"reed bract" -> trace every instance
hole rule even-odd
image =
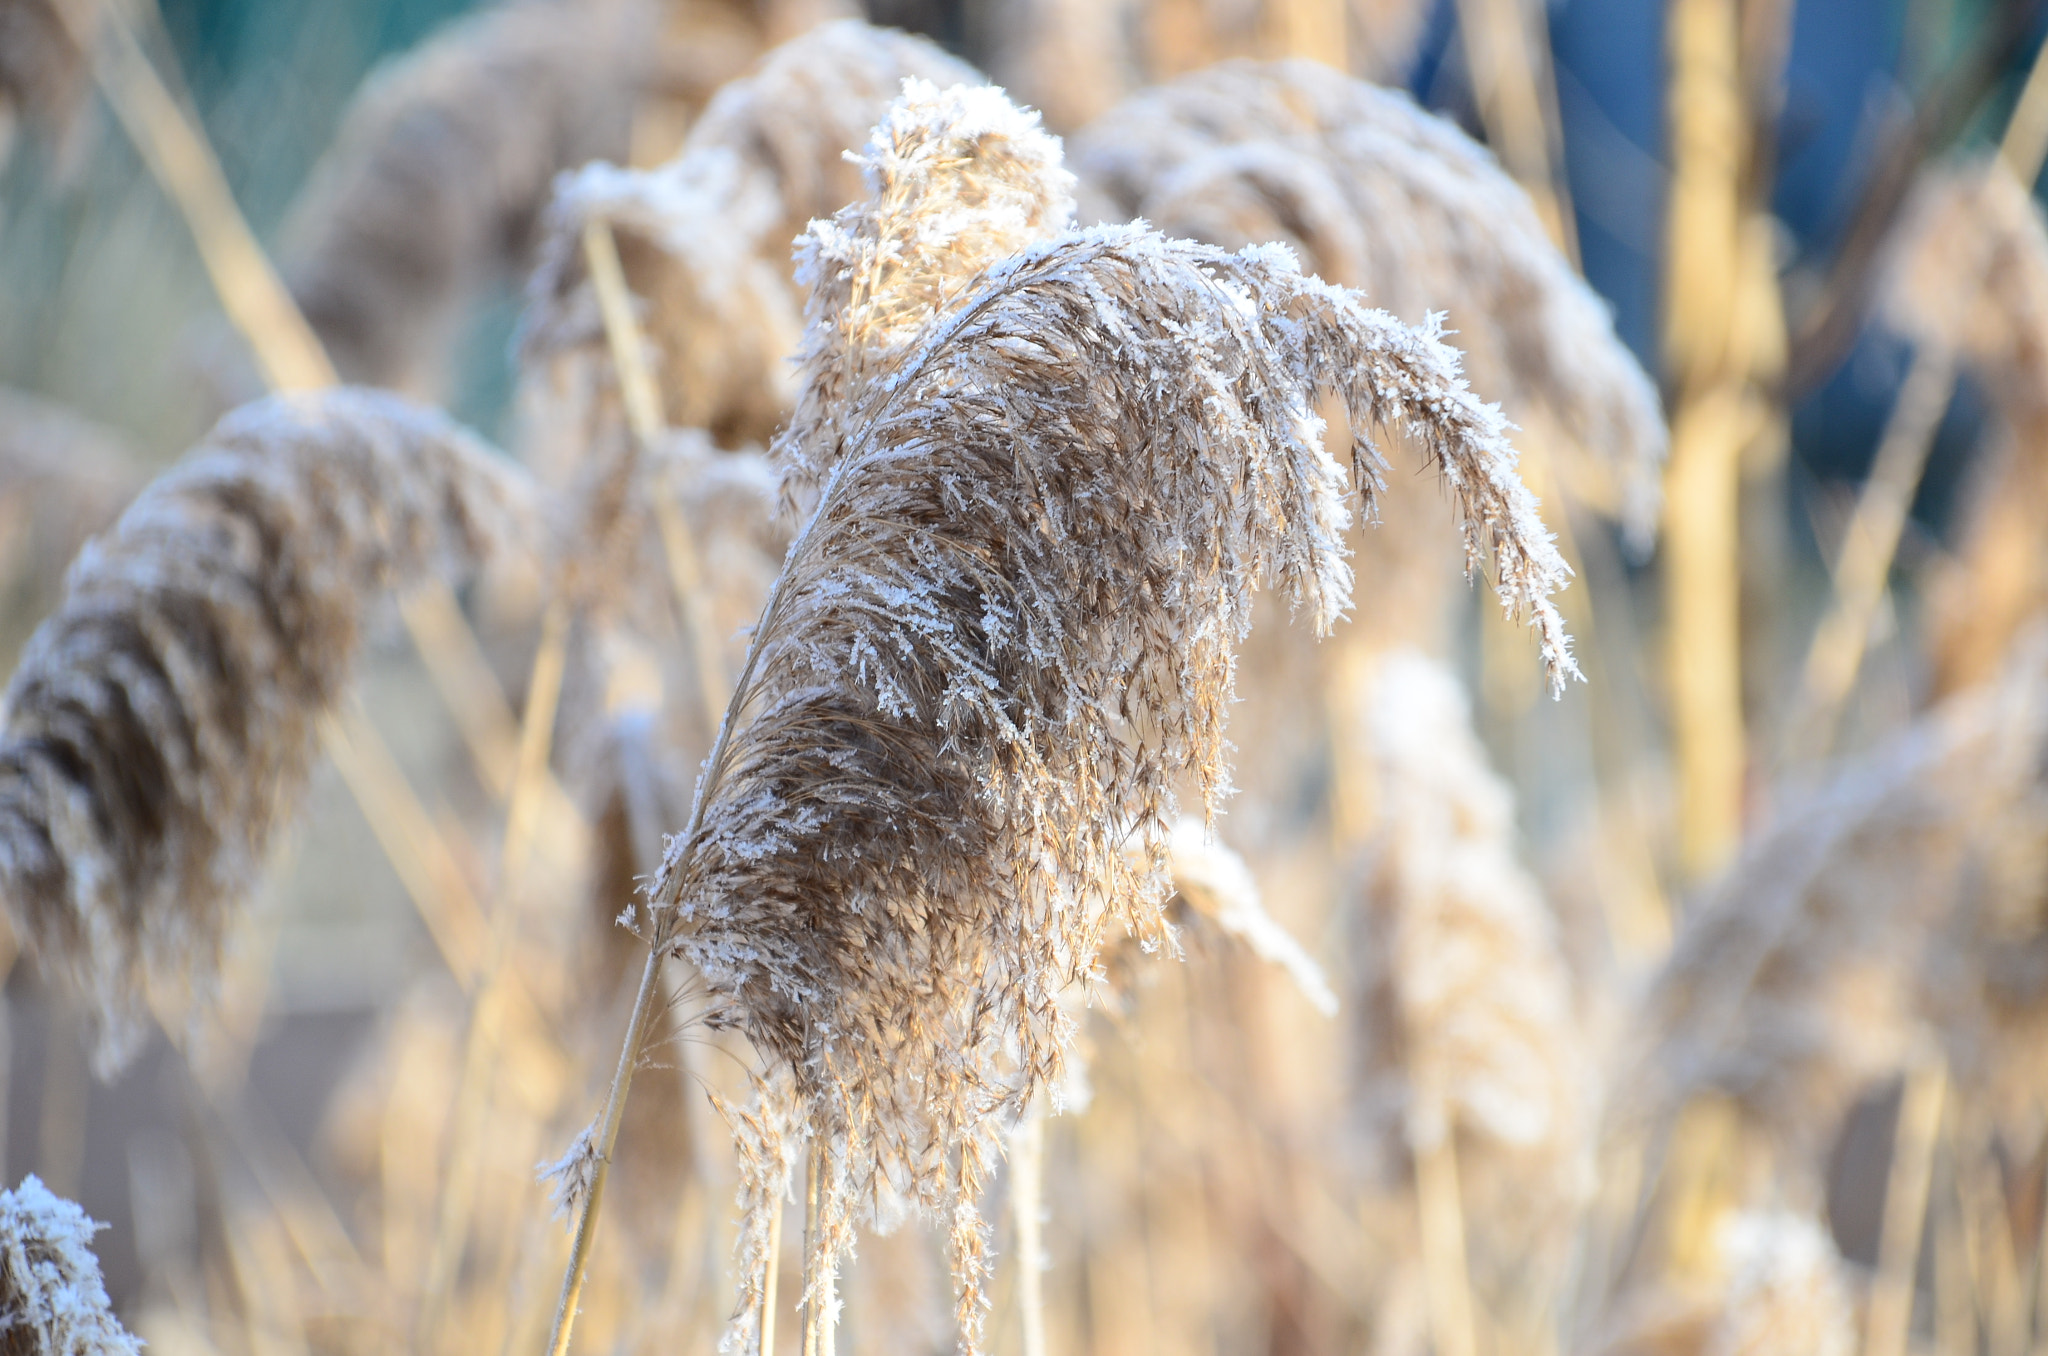
[[[1350,409],[1353,429],[1405,425],[1452,488],[1473,560],[1491,553],[1503,605],[1529,616],[1555,683],[1575,671],[1550,595],[1566,576],[1520,480],[1499,413],[1467,391],[1449,347],[1299,270],[1284,249],[1225,252],[1130,226],[1056,235],[963,278],[949,269],[949,242],[998,244],[1063,222],[1067,181],[1050,140],[995,90],[911,85],[879,125],[864,158],[869,194],[801,242],[812,294],[797,420],[780,441],[796,494],[816,503],[771,594],[688,827],[674,842],[651,892],[653,938],[695,965],[731,1022],[793,1079],[793,1093],[827,1176],[808,1277],[820,1299],[858,1211],[883,1218],[903,1199],[949,1221],[963,1345],[976,1349],[987,1244],[975,1204],[998,1127],[1058,1080],[1069,1023],[1059,995],[1085,976],[1108,925],[1162,941],[1169,836],[1183,784],[1211,809],[1229,789],[1224,723],[1255,589],[1273,584],[1318,633],[1336,624],[1350,600],[1346,498],[1375,495],[1378,456],[1361,435],[1347,470],[1324,448],[1313,396],[1329,390]]]
[[[443,417],[375,393],[340,391],[319,397],[274,397],[229,416],[181,463],[154,482],[72,566],[61,606],[34,634],[7,689],[0,747],[0,895],[13,925],[46,965],[68,973],[92,998],[103,1020],[102,1064],[116,1064],[135,1046],[150,978],[206,982],[230,911],[250,881],[276,828],[290,816],[315,750],[319,720],[345,689],[371,606],[382,596],[431,575],[462,577],[498,550],[531,540],[532,507],[515,470]]]

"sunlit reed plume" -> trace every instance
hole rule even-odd
[[[284,260],[294,296],[345,379],[427,393],[439,390],[461,303],[490,283],[522,277],[533,261],[540,220],[556,175],[599,157],[625,154],[635,99],[655,74],[656,7],[641,0],[586,4],[565,0],[515,0],[451,23],[411,53],[372,75],[293,210]]]
[[[1782,1356],[1794,1352],[1816,1356],[1849,1356],[1857,1350],[1856,1297],[1849,1270],[1824,1226],[1806,1215],[1780,1210],[1732,1212],[1720,1222],[1713,1240],[1711,1272],[1682,1285],[1666,1282],[1649,1285],[1621,1302],[1598,1349],[1602,1356]]]
[[[1310,1004],[1326,1016],[1335,1016],[1339,1005],[1323,971],[1301,944],[1266,911],[1254,876],[1244,859],[1213,835],[1200,817],[1184,815],[1175,823],[1168,844],[1173,894],[1199,926],[1211,927],[1248,949],[1253,955],[1284,970]]]
[[[1556,1244],[1591,1186],[1592,1128],[1598,1097],[1593,1051],[1576,1012],[1554,915],[1517,855],[1512,793],[1491,767],[1473,732],[1464,690],[1451,670],[1413,651],[1394,651],[1374,661],[1368,680],[1349,697],[1363,708],[1359,727],[1368,747],[1343,751],[1368,766],[1378,807],[1357,919],[1356,961],[1348,1007],[1357,1042],[1360,1109],[1385,1173],[1399,1173],[1411,1153],[1451,1138],[1458,1146],[1476,1263],[1493,1243],[1497,1260],[1519,1266],[1539,1260],[1538,1240]]]
[[[1996,1123],[2018,1124],[2021,1141],[2033,1144],[2048,1027],[2048,985],[2038,961],[2044,933],[2043,864],[2048,861],[2048,811],[2040,771],[2048,744],[2048,646],[2038,636],[2020,644],[1997,683],[1956,696],[1876,751],[1838,765],[1823,787],[1790,801],[1723,882],[1693,913],[1644,1008],[1652,1076],[1632,1081],[1668,1109],[1710,1088],[1734,1096],[1768,1129],[1787,1156],[1779,1170],[1786,1186],[1815,1194],[1827,1150],[1852,1099],[1904,1068],[1920,1040],[1938,1038],[1958,1093]]]
[[[2017,633],[2048,604],[2048,535],[2041,528],[2037,506],[2048,499],[2048,226],[2038,205],[2001,160],[1931,173],[1910,203],[1896,238],[1888,308],[1894,324],[1918,342],[1957,354],[1988,388],[2006,433],[1974,474],[1959,552],[1930,581],[1930,638],[1937,693],[1957,691],[1995,675]]]
[[[547,242],[529,292],[525,347],[529,361],[559,369],[545,379],[566,387],[576,380],[563,366],[610,364],[598,312],[585,275],[580,240],[585,222],[603,219],[615,232],[630,289],[645,305],[641,318],[669,424],[710,429],[726,446],[765,442],[786,418],[793,390],[785,360],[800,343],[802,295],[791,278],[790,243],[811,219],[826,217],[861,194],[859,171],[845,161],[910,76],[947,84],[978,79],[971,70],[924,40],[850,20],[824,25],[773,50],[754,74],[726,86],[710,103],[674,161],[647,172],[594,163],[563,182],[549,215]]]
[[[1086,971],[1107,920],[1158,937],[1177,786],[1189,782],[1209,807],[1228,790],[1223,725],[1254,588],[1272,581],[1319,632],[1349,605],[1346,488],[1372,501],[1378,468],[1369,444],[1355,447],[1352,483],[1322,445],[1312,396],[1332,389],[1360,428],[1405,423],[1450,485],[1474,560],[1492,552],[1502,601],[1536,626],[1555,683],[1574,670],[1550,595],[1566,574],[1520,482],[1498,413],[1469,394],[1444,343],[1306,275],[1279,249],[1227,253],[1126,226],[1064,236],[996,265],[973,288],[934,287],[949,302],[912,342],[895,342],[880,308],[862,382],[784,443],[797,476],[816,478],[818,503],[765,609],[734,706],[742,721],[707,764],[694,825],[674,844],[652,894],[656,920],[759,1049],[795,1070],[809,1132],[828,1148],[831,1177],[812,1285],[848,1245],[852,1210],[895,1191],[950,1219],[963,1343],[977,1345],[985,1238],[974,1206],[996,1126],[1058,1077],[1068,1024],[1059,994]],[[803,243],[806,259],[918,257],[928,226],[898,208],[921,198],[942,212],[932,225],[969,235],[976,203],[1009,218],[1018,176],[1037,168],[1049,203],[1065,184],[1032,117],[987,92],[912,85],[877,130],[864,161],[871,193]],[[814,305],[812,326],[837,325],[841,310]],[[1148,848],[1149,872],[1126,862],[1129,842]],[[812,362],[834,342],[813,329]],[[842,257],[843,241],[879,244]]]
[[[139,1035],[146,977],[202,984],[211,972],[231,910],[303,787],[320,719],[347,684],[367,612],[382,595],[433,574],[463,575],[500,546],[531,540],[532,507],[513,468],[443,417],[375,393],[342,390],[320,397],[272,398],[229,415],[184,461],[148,487],[108,533],[90,543],[71,570],[63,603],[33,636],[6,693],[4,742],[0,742],[0,900],[43,964],[68,972],[95,1000],[103,1022],[102,1063],[117,1063]]]
[[[1141,93],[1103,115],[1076,138],[1072,164],[1082,180],[1082,220],[1144,218],[1163,232],[1229,247],[1277,239],[1300,250],[1305,270],[1358,289],[1411,324],[1439,311],[1465,357],[1468,377],[1519,424],[1546,420],[1574,490],[1622,519],[1643,543],[1655,528],[1666,439],[1655,389],[1615,332],[1610,312],[1552,243],[1527,195],[1484,149],[1404,95],[1353,80],[1314,61],[1228,62]]]
[[[11,1191],[0,1192],[0,1351],[28,1356],[138,1356],[144,1347],[117,1321],[105,1290],[91,1241],[100,1227],[75,1204],[51,1193],[33,1174]]]

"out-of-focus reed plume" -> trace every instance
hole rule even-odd
[[[1733,1212],[1721,1221],[1716,1232],[1712,1275],[1685,1289],[1659,1287],[1625,1299],[1599,1349],[1606,1356],[1774,1356],[1795,1352],[1824,1356],[1849,1356],[1858,1349],[1854,1287],[1848,1269],[1823,1225],[1808,1216],[1785,1210]]]
[[[1079,129],[1134,90],[1225,58],[1303,56],[1379,83],[1404,84],[1425,35],[1432,7],[1416,0],[1258,0],[1250,4],[1226,0],[1010,0],[994,7],[995,73],[1022,100],[1042,109],[1050,126],[1062,132]]]
[[[66,971],[96,1000],[103,1024],[102,1063],[114,1065],[133,1048],[148,981],[205,984],[236,896],[247,886],[273,832],[292,812],[314,750],[318,723],[347,682],[367,611],[379,596],[427,577],[465,574],[500,548],[532,540],[532,504],[514,469],[444,418],[374,392],[337,391],[327,395],[272,398],[232,414],[183,462],[151,485],[71,569],[62,606],[36,631],[7,690],[0,756],[0,898],[43,964]]]
[[[10,657],[29,629],[55,605],[64,571],[88,537],[110,524],[143,481],[139,457],[117,434],[70,410],[24,392],[0,389],[0,653]]]
[[[1169,864],[1175,900],[1186,906],[1186,920],[1213,928],[1241,945],[1257,957],[1284,970],[1311,1005],[1326,1016],[1335,1016],[1339,1004],[1323,971],[1297,940],[1266,912],[1252,871],[1243,858],[1220,840],[1198,816],[1184,815],[1175,824],[1168,842]]]
[[[1780,1186],[1817,1201],[1825,1154],[1852,1099],[1906,1067],[1924,1039],[1937,1039],[1960,1097],[2018,1144],[2037,1143],[2048,1001],[2048,909],[2040,883],[2048,849],[2048,806],[2040,778],[2048,737],[2048,647],[2037,638],[2020,644],[1997,682],[1951,698],[1887,744],[1839,766],[1825,785],[1784,810],[1690,919],[1644,1007],[1649,1049],[1639,1086],[1655,1106],[1674,1108],[1697,1091],[1716,1090],[1736,1097],[1780,1147]]]
[[[294,208],[284,266],[295,297],[344,379],[431,394],[442,384],[438,369],[461,301],[491,279],[521,277],[530,266],[555,175],[601,156],[624,156],[635,100],[656,73],[656,6],[641,0],[584,5],[561,0],[515,0],[452,23],[414,51],[373,75]]]
[[[143,1347],[117,1320],[105,1290],[91,1241],[99,1228],[77,1205],[50,1192],[33,1174],[11,1191],[0,1192],[0,1351],[19,1356],[139,1356]]]
[[[1371,769],[1377,808],[1359,910],[1349,1011],[1357,1042],[1358,1106],[1381,1177],[1399,1181],[1409,1162],[1455,1144],[1475,1281],[1494,1287],[1492,1308],[1501,1307],[1501,1287],[1526,1287],[1531,1272],[1554,1284],[1566,1240],[1591,1187],[1593,1127],[1599,1101],[1593,1051],[1575,1007],[1556,922],[1535,881],[1517,859],[1511,792],[1490,767],[1472,729],[1462,685],[1447,667],[1412,650],[1377,657],[1352,699],[1361,706],[1364,747],[1345,752]]]
[[[89,67],[55,7],[61,0],[5,0],[0,3],[0,167],[5,167],[18,123],[24,123],[64,153],[91,87]]]
[[[640,318],[670,424],[709,429],[723,446],[764,443],[786,418],[793,390],[785,361],[802,340],[801,294],[792,280],[788,243],[813,219],[826,217],[861,194],[859,173],[844,157],[857,148],[907,77],[950,84],[978,79],[971,70],[924,40],[844,20],[822,26],[771,51],[757,72],[722,89],[706,109],[674,161],[648,172],[595,163],[564,181],[549,212],[547,241],[530,288],[525,343],[528,361],[554,369],[540,378],[564,393],[589,383],[576,369],[611,363],[582,255],[582,228],[594,219],[611,225],[630,287],[645,308]]]
[[[1147,219],[1164,232],[1229,247],[1278,240],[1298,250],[1305,268],[1336,283],[1361,288],[1379,304],[1412,323],[1445,311],[1473,382],[1519,423],[1545,423],[1573,491],[1622,519],[1641,544],[1655,531],[1665,439],[1656,391],[1614,331],[1611,314],[1552,243],[1526,194],[1478,144],[1402,95],[1352,80],[1313,61],[1228,62],[1138,94],[1101,117],[1075,139],[1074,165],[1083,182],[1083,219]]]
[[[976,1344],[985,1246],[974,1200],[997,1125],[1058,1077],[1068,1025],[1059,995],[1084,975],[1108,921],[1159,938],[1176,786],[1190,781],[1211,807],[1228,787],[1223,724],[1254,588],[1270,578],[1319,631],[1349,603],[1344,470],[1323,448],[1311,399],[1326,389],[1346,403],[1355,429],[1404,424],[1451,488],[1474,560],[1491,551],[1504,604],[1529,614],[1555,682],[1574,671],[1550,598],[1565,572],[1516,474],[1500,414],[1468,393],[1443,342],[1298,271],[1284,250],[1222,251],[1131,226],[1071,234],[1025,250],[966,288],[912,266],[906,278],[946,305],[907,343],[887,300],[835,285],[829,261],[917,262],[941,236],[1022,220],[1019,176],[1040,176],[1039,201],[1057,205],[1066,188],[1051,142],[996,91],[912,84],[868,146],[869,195],[804,242],[821,294],[810,315],[812,363],[837,345],[867,369],[841,408],[800,419],[784,443],[797,482],[816,485],[817,506],[769,598],[732,709],[738,721],[709,760],[692,826],[676,839],[652,894],[654,935],[693,961],[733,1022],[773,1061],[790,1067],[829,1180],[810,1276],[816,1289],[850,1239],[851,1209],[899,1192],[951,1220],[962,1341]],[[1363,439],[1354,446],[1353,485],[1371,502],[1378,459]],[[1132,869],[1123,853],[1139,843],[1152,869]]]
[[[1930,174],[1905,212],[1897,239],[1888,299],[1891,321],[1917,342],[1956,354],[1981,376],[1997,407],[2006,435],[1977,474],[1959,556],[1935,577],[1930,592],[1930,646],[1937,694],[1959,691],[1994,676],[2018,632],[2048,604],[2048,538],[2039,525],[2037,508],[2048,496],[2048,227],[2036,202],[2000,160]]]

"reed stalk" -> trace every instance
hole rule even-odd
[[[836,1341],[837,1298],[836,1293],[836,1266],[825,1238],[830,1152],[828,1146],[814,1135],[808,1151],[804,1252],[803,1329],[802,1356],[834,1356]]]
[[[1578,266],[1576,223],[1558,168],[1563,144],[1556,110],[1546,8],[1519,0],[1456,0],[1457,21],[1487,138],[1506,168],[1530,196],[1553,243]]]
[[[1014,1216],[1021,1356],[1046,1356],[1043,1223],[1044,1201],[1045,1112],[1042,1104],[1034,1102],[1013,1132],[1010,1141],[1011,1206]]]
[[[1453,1132],[1439,1110],[1421,1132],[1411,1136],[1420,1243],[1426,1284],[1429,1322],[1435,1356],[1477,1356],[1477,1343],[1467,1250],[1464,1211]]]
[[[1934,1057],[1908,1071],[1898,1111],[1887,1182],[1877,1269],[1868,1298],[1863,1356],[1905,1356],[1915,1288],[1914,1281],[1928,1203],[1947,1084],[1945,1065]]]

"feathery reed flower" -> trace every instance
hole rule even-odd
[[[1284,970],[1307,1001],[1325,1016],[1336,1016],[1339,1004],[1321,968],[1295,938],[1266,912],[1254,877],[1244,859],[1215,837],[1200,818],[1185,814],[1175,823],[1167,846],[1174,894],[1196,918],[1242,944],[1253,955]]]
[[[647,304],[641,326],[658,355],[654,368],[669,423],[709,429],[727,446],[765,442],[786,417],[791,393],[785,360],[801,339],[801,296],[790,276],[789,243],[811,219],[828,216],[861,193],[861,179],[844,157],[861,144],[906,77],[924,77],[948,84],[977,80],[972,70],[921,39],[846,20],[821,26],[772,50],[754,74],[725,86],[706,109],[675,160],[645,172],[597,162],[562,180],[548,216],[547,237],[530,289],[524,345],[529,364],[609,364],[598,311],[585,276],[580,239],[586,221],[605,220],[614,230],[630,289]]]
[[[36,1176],[30,1174],[14,1190],[0,1192],[0,1351],[31,1356],[139,1356],[143,1345],[125,1330],[114,1315],[91,1244],[100,1227],[75,1204],[50,1192]]]
[[[620,156],[627,149],[634,99],[653,74],[657,46],[654,6],[638,0],[592,6],[560,0],[516,0],[450,23],[416,50],[373,74],[293,210],[285,261],[294,295],[345,379],[425,393],[439,386],[443,354],[460,301],[494,278],[520,276],[531,264],[541,216],[556,175],[598,156]]]
[[[1472,1150],[1461,1155],[1468,1196],[1482,1196],[1472,1215],[1506,1237],[1551,1228],[1582,1202],[1590,1182],[1595,1076],[1571,998],[1571,984],[1552,916],[1535,881],[1516,859],[1511,791],[1491,769],[1473,731],[1463,688],[1448,668],[1413,651],[1395,651],[1378,659],[1366,684],[1350,698],[1365,709],[1361,730],[1368,747],[1350,752],[1373,770],[1377,816],[1360,915],[1360,962],[1349,1004],[1358,1035],[1362,1109],[1385,1161],[1403,1164],[1414,1142],[1456,1134]]]
[[[181,463],[154,482],[73,565],[62,605],[35,633],[7,690],[0,744],[0,901],[43,963],[66,971],[96,1000],[103,1023],[102,1064],[118,1063],[138,1033],[146,974],[204,979],[212,970],[229,910],[300,791],[315,747],[317,721],[340,694],[356,654],[365,612],[379,596],[433,573],[465,573],[497,549],[531,537],[531,505],[515,469],[444,418],[376,393],[342,390],[321,395],[271,398],[231,414]]]
[[[1555,683],[1575,670],[1550,594],[1566,576],[1514,467],[1499,413],[1470,394],[1446,345],[1301,272],[1283,248],[1226,252],[1131,226],[1072,233],[1021,250],[964,287],[936,272],[926,293],[939,308],[906,340],[894,307],[861,291],[861,261],[902,260],[916,282],[934,233],[971,239],[978,209],[1000,222],[1058,221],[1065,178],[1038,148],[1037,122],[992,94],[910,84],[868,147],[869,195],[801,245],[816,286],[804,377],[855,370],[838,410],[807,400],[782,445],[796,483],[815,487],[816,506],[771,594],[689,828],[675,840],[651,894],[657,936],[695,964],[731,1022],[795,1077],[804,1119],[829,1172],[811,1283],[820,1287],[849,1240],[853,1209],[899,1193],[950,1222],[963,1345],[977,1346],[986,1239],[974,1203],[997,1125],[1058,1079],[1068,1024],[1059,995],[1085,974],[1108,921],[1159,938],[1169,830],[1183,781],[1212,808],[1229,782],[1223,726],[1254,590],[1270,581],[1321,632],[1348,606],[1346,473],[1324,448],[1312,397],[1334,391],[1361,433],[1381,421],[1406,425],[1454,491],[1472,559],[1491,549],[1504,605],[1529,612]],[[1353,447],[1351,485],[1372,504],[1377,455],[1363,438]],[[938,211],[935,233],[916,214],[918,201]]]
[[[1072,162],[1083,183],[1083,220],[1144,218],[1164,232],[1228,247],[1278,240],[1300,250],[1305,270],[1358,289],[1411,324],[1446,312],[1472,380],[1520,423],[1548,420],[1560,435],[1569,483],[1647,542],[1657,522],[1666,436],[1654,387],[1615,333],[1610,311],[1551,243],[1527,195],[1486,150],[1403,95],[1354,80],[1315,61],[1227,62],[1138,93],[1077,135]]]
[[[1856,1326],[1843,1262],[1823,1227],[1807,1217],[1786,1211],[1738,1214],[1723,1222],[1720,1247],[1727,1272],[1727,1290],[1721,1311],[1706,1340],[1703,1356],[1769,1356],[1797,1352],[1813,1356],[1850,1356],[1856,1347]]]

